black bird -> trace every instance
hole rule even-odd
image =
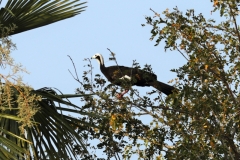
[[[164,83],[157,81],[157,76],[153,73],[148,72],[137,68],[133,68],[122,66],[113,66],[105,67],[104,62],[103,56],[101,54],[97,53],[94,55],[93,55],[91,59],[95,59],[99,62],[101,71],[108,80],[109,81],[114,84],[117,85],[122,86],[125,80],[125,82],[130,82],[131,85],[134,86],[133,85],[145,87],[146,86],[151,86],[162,92],[167,95],[169,95],[173,93],[174,87]],[[118,98],[121,98],[124,94],[128,92],[128,90],[125,90],[124,92],[119,95],[118,94]]]

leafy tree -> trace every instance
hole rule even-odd
[[[82,124],[94,127],[94,125],[88,124],[77,118],[67,115],[70,113],[75,113],[81,115],[95,116],[91,113],[81,112],[79,107],[69,102],[68,98],[86,96],[90,95],[63,94],[51,88],[44,88],[36,90],[23,83],[20,76],[20,72],[26,72],[20,64],[16,64],[9,54],[14,50],[15,46],[8,36],[56,22],[76,15],[83,11],[85,2],[81,3],[77,0],[72,1],[68,0],[63,1],[59,0],[50,1],[44,0],[24,1],[26,0],[9,0],[5,7],[0,9],[0,37],[0,63],[3,70],[5,69],[9,70],[9,74],[0,73],[0,147],[0,159],[75,159],[88,156],[84,140],[81,133],[77,134],[78,127],[80,129]]]
[[[182,158],[215,159],[240,159],[239,142],[239,72],[239,42],[240,38],[237,23],[239,1],[228,1],[214,1],[214,8],[213,12],[219,11],[223,21],[217,23],[214,19],[206,20],[202,14],[195,15],[194,10],[189,10],[183,15],[176,7],[172,13],[167,10],[163,12],[164,18],[157,14],[155,20],[147,16],[148,24],[153,25],[152,34],[152,39],[156,38],[156,46],[160,41],[164,39],[166,43],[165,48],[177,51],[186,57],[187,63],[181,67],[171,71],[176,72],[178,78],[177,87],[181,90],[178,94],[170,96],[167,100],[167,106],[178,111],[164,112],[163,116],[167,121],[166,125],[170,127],[171,131],[178,139],[175,143],[173,149],[169,149],[166,155],[167,158],[182,157]]]
[[[165,98],[157,91],[153,91],[144,96],[140,96],[138,89],[131,89],[129,95],[124,96],[124,99],[119,100],[114,96],[117,90],[123,89],[107,83],[101,75],[92,76],[92,66],[90,60],[88,66],[89,70],[84,73],[82,82],[76,77],[75,79],[83,86],[76,91],[80,94],[93,93],[98,95],[92,98],[83,97],[83,101],[87,104],[81,109],[99,113],[98,114],[107,118],[109,119],[86,117],[82,119],[89,123],[98,125],[98,129],[90,128],[87,126],[81,128],[88,131],[86,135],[89,139],[99,139],[98,145],[93,147],[104,150],[109,159],[114,156],[115,159],[130,158],[134,154],[138,154],[139,158],[150,159],[186,159],[240,159],[240,136],[239,128],[240,124],[239,107],[239,79],[240,69],[239,56],[240,58],[239,47],[240,35],[237,20],[239,9],[240,1],[234,0],[226,0],[224,1],[214,0],[212,13],[220,15],[222,21],[218,22],[213,19],[208,20],[201,14],[196,14],[193,9],[188,10],[184,14],[176,8],[171,11],[167,9],[160,14],[151,9],[154,13],[154,17],[146,17],[147,24],[152,26],[151,35],[151,40],[156,40],[156,47],[161,41],[165,40],[165,49],[170,51],[174,50],[181,54],[186,59],[186,63],[182,66],[172,70],[178,76],[174,79],[176,90],[174,93]],[[140,119],[144,114],[153,120],[150,124],[146,124]],[[111,59],[115,60],[114,53],[111,52]],[[135,61],[132,67],[139,67]],[[150,66],[145,66],[144,69],[151,70]],[[83,133],[80,129],[79,133]]]

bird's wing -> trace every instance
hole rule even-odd
[[[131,81],[132,83],[132,85],[143,86],[149,86],[149,82],[152,82],[157,80],[157,76],[155,74],[145,71],[142,70],[137,68],[133,68],[122,66],[109,66],[111,67],[107,67],[108,73],[109,73],[108,77],[112,80],[109,81],[115,81],[121,79],[127,79]],[[119,83],[118,85],[120,85]]]
[[[111,78],[112,79],[114,80],[122,78],[127,76],[130,77],[132,76],[132,68],[127,67],[123,66],[108,66],[110,67],[106,67],[108,71],[109,75]]]

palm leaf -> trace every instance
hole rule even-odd
[[[16,34],[22,32],[40,27],[56,22],[62,20],[72,17],[79,14],[84,11],[85,6],[83,5],[87,2],[84,2],[80,3],[80,0],[8,0],[6,6],[0,9],[0,23],[3,27],[12,28],[17,27],[11,32],[7,34],[11,35]],[[3,34],[3,31],[0,31],[1,34]]]
[[[11,96],[11,109],[0,110],[0,134],[1,132],[0,141],[0,159],[25,159],[29,158],[38,159],[69,159],[69,157],[77,159],[79,157],[75,153],[75,148],[82,148],[79,152],[83,154],[87,153],[87,150],[81,136],[74,129],[81,126],[81,124],[88,125],[86,122],[82,122],[80,119],[70,116],[66,113],[71,113],[83,115],[94,116],[93,113],[80,112],[79,107],[75,105],[68,101],[62,99],[61,97],[67,98],[71,97],[92,96],[90,95],[84,95],[68,94],[59,96],[53,89],[48,88],[44,88],[37,90],[31,90],[32,94],[41,95],[42,99],[38,103],[40,110],[32,117],[33,125],[32,127],[26,126],[25,129],[25,134],[22,134],[19,128],[21,124],[19,122],[20,120],[18,116],[18,104],[16,100],[20,95],[16,87],[11,87],[11,93],[15,94]],[[64,106],[56,106],[55,103],[64,104]],[[89,127],[95,127],[97,126],[89,125]],[[3,105],[4,103],[0,103]],[[1,99],[1,93],[0,96]]]

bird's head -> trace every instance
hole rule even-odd
[[[94,54],[91,58],[92,59],[96,59],[99,63],[100,65],[104,65],[104,60],[102,55],[98,53]]]

